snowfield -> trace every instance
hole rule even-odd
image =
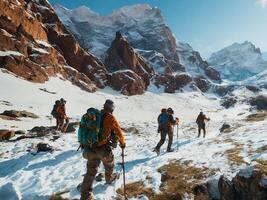
[[[266,144],[267,121],[250,122],[243,120],[251,113],[249,105],[239,103],[234,107],[227,110],[220,106],[220,98],[213,95],[204,95],[199,92],[193,92],[189,91],[184,93],[166,94],[152,86],[144,95],[138,95],[130,97],[124,96],[108,88],[92,93],[85,92],[68,82],[56,77],[43,84],[34,84],[18,78],[8,73],[0,72],[0,89],[1,93],[0,102],[0,112],[7,110],[25,110],[36,114],[41,118],[35,119],[24,118],[20,121],[9,121],[0,119],[0,129],[28,130],[36,126],[50,126],[55,123],[50,121],[49,116],[53,105],[56,100],[62,97],[67,100],[67,114],[71,117],[71,121],[78,121],[90,106],[101,109],[105,99],[112,99],[116,106],[114,113],[123,128],[135,127],[140,133],[126,132],[126,177],[127,183],[138,181],[145,181],[146,186],[150,187],[157,192],[161,183],[161,175],[157,169],[173,160],[192,161],[190,165],[215,169],[217,173],[208,179],[217,181],[220,175],[225,174],[230,178],[234,176],[238,170],[255,164],[255,160],[260,159],[267,160],[267,151],[251,153]],[[76,134],[61,134],[60,138],[52,142],[53,134],[40,138],[26,139],[15,142],[0,142],[0,195],[1,199],[47,200],[53,194],[60,192],[67,192],[61,196],[72,199],[80,197],[77,187],[82,181],[83,175],[86,171],[86,161],[81,157],[81,152],[77,152],[78,145]],[[157,117],[162,107],[172,107],[181,122],[179,129],[179,139],[178,144],[175,136],[173,146],[174,150],[179,144],[179,149],[172,153],[166,153],[166,143],[161,150],[161,154],[158,158],[152,151],[159,140],[159,135],[157,131]],[[116,191],[122,184],[122,176],[113,186],[107,186],[102,181],[94,184],[94,197],[99,200],[108,200],[115,199]],[[212,119],[207,125],[207,135],[205,139],[196,137],[197,133],[195,121],[197,115],[201,110]],[[238,153],[243,157],[245,162],[240,164],[233,164],[226,151],[234,149],[238,146],[243,146]],[[51,153],[36,153],[34,146],[41,141],[49,144],[56,150]],[[219,129],[225,121],[234,129],[228,133],[220,133]],[[119,147],[115,151],[116,163],[121,162],[121,151]],[[218,196],[215,183],[214,197]],[[239,92],[244,95],[253,95],[243,91]],[[116,164],[116,170],[121,171],[120,165]],[[148,175],[152,178],[149,182],[145,180]],[[39,90],[44,88],[53,94]],[[8,101],[11,105],[4,104],[3,101]],[[100,171],[104,171],[102,166]]]

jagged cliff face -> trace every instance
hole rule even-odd
[[[55,6],[56,11],[62,21],[76,36],[81,42],[84,47],[91,50],[96,55],[103,58],[104,54],[111,44],[110,38],[113,38],[116,31],[121,31],[123,35],[125,35],[127,39],[134,48],[145,50],[154,50],[162,54],[167,58],[178,62],[179,60],[176,50],[176,42],[169,28],[165,24],[164,20],[160,13],[160,10],[156,8],[152,8],[148,5],[136,5],[124,7],[115,11],[111,14],[107,16],[101,16],[84,6],[73,10],[69,10],[61,6]]]
[[[89,50],[103,60],[105,59],[105,53],[110,46],[113,40],[115,32],[120,31],[126,38],[132,47],[136,49],[150,64],[154,69],[156,73],[162,74],[177,71],[184,71],[184,67],[179,64],[179,57],[176,51],[176,40],[168,26],[165,23],[159,9],[150,7],[149,5],[136,5],[124,7],[115,11],[111,14],[107,16],[101,16],[86,7],[81,7],[73,10],[69,10],[56,4],[55,9],[64,24],[71,30],[81,43],[84,48]]]
[[[49,77],[61,74],[63,78],[68,79],[78,86],[91,92],[99,88],[109,86],[127,95],[143,94],[153,80],[158,87],[163,85],[167,92],[172,92],[191,83],[192,86],[207,92],[211,84],[210,80],[220,80],[219,74],[200,58],[199,53],[187,48],[180,51],[170,30],[166,25],[158,9],[145,5],[136,5],[122,8],[105,17],[93,12],[86,7],[82,7],[72,11],[56,6],[57,12],[67,28],[60,21],[50,4],[45,0],[9,1],[3,0],[0,4],[0,46],[1,50],[0,55],[1,67],[29,81],[40,82],[48,81]],[[190,67],[201,68],[202,73],[194,74]],[[121,34],[114,37],[117,30],[121,30]],[[66,29],[69,28],[74,34],[76,38]],[[99,59],[93,55],[91,51],[102,59]],[[207,83],[203,90],[203,82]],[[81,46],[86,47],[86,52]]]
[[[262,57],[260,49],[255,47],[251,42],[247,41],[243,43],[235,43],[215,53],[213,53],[209,59],[209,63],[216,69],[221,73],[223,78],[234,81],[239,81],[253,76],[267,69],[267,62]]]
[[[65,78],[84,89],[91,92],[96,90],[96,85],[99,87],[104,87],[107,81],[106,70],[103,64],[95,57],[81,48],[79,44],[72,35],[71,35],[60,21],[53,9],[46,0],[30,0],[26,1],[20,0],[1,0],[0,5],[0,54],[1,68],[5,68],[11,72],[30,81],[37,82],[43,82],[48,80],[53,75],[60,74]]]
[[[55,10],[64,24],[71,30],[81,43],[83,47],[91,51],[101,58],[102,61],[105,61],[107,51],[112,44],[115,32],[119,30],[125,37],[133,48],[149,62],[149,64],[154,70],[157,75],[166,80],[166,76],[174,78],[174,74],[188,72],[192,78],[198,78],[200,77],[207,82],[221,82],[220,75],[216,70],[211,68],[207,62],[203,61],[199,53],[193,50],[189,45],[177,42],[171,31],[164,21],[159,9],[150,7],[149,5],[139,5],[127,6],[117,10],[107,16],[102,16],[95,12],[84,6],[73,10],[69,10],[59,5],[55,5]]]

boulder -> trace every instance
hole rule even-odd
[[[79,125],[79,122],[70,122],[67,128],[66,133],[72,133],[76,131]]]
[[[252,106],[254,106],[259,110],[267,110],[267,96],[260,95],[254,98],[251,98],[250,101],[249,101]]]
[[[227,123],[224,123],[220,129],[220,133],[226,132],[229,131],[231,126]]]
[[[233,85],[215,85],[214,91],[216,91],[214,92],[221,96],[224,96],[231,92],[235,89],[235,86]]]
[[[2,113],[0,114],[2,115],[9,116],[7,117],[19,118],[23,117],[28,118],[37,118],[39,117],[35,114],[30,112],[24,111],[8,110],[7,110]]]
[[[260,88],[259,90],[259,88],[255,86],[247,85],[246,88],[251,91],[255,93],[262,91],[261,90]]]
[[[230,180],[223,176],[221,176],[218,183],[218,186],[221,198],[220,196],[220,199],[223,200],[236,200],[237,198],[236,190],[235,189],[232,182]]]
[[[125,71],[121,71],[115,72],[110,74],[108,78],[109,83],[114,90],[121,91],[122,94],[129,96],[133,95],[142,94],[144,93],[147,87],[145,82],[143,81],[141,77],[134,72],[130,70],[123,70]]]
[[[15,132],[14,131],[6,130],[0,130],[0,141],[8,140],[13,137],[15,136]]]
[[[250,172],[250,170],[244,169],[246,170],[241,170],[234,178],[232,181],[237,195],[238,199],[245,200],[257,199],[260,200],[266,200],[267,198],[267,186],[261,184],[261,183],[263,179],[267,180],[263,172],[256,170],[254,170]]]
[[[203,92],[206,92],[210,89],[211,85],[209,81],[204,77],[203,76],[199,76],[195,78],[194,77],[194,82],[199,89]]]
[[[165,92],[170,93],[175,93],[175,91],[181,89],[185,86],[192,82],[192,78],[189,74],[185,73],[180,73],[182,74],[174,75],[176,76],[165,74],[167,75],[156,75],[154,78],[154,84],[158,87],[162,86],[165,88]]]
[[[209,190],[207,186],[207,184],[203,183],[204,184],[199,184],[193,187],[193,189],[194,199],[199,200],[209,200],[210,198]]]
[[[25,135],[26,133],[27,132],[23,130],[22,130],[15,131],[15,134],[18,135]]]
[[[38,143],[36,147],[37,147],[37,153],[40,152],[52,152],[53,150],[53,148],[49,145],[45,143]]]
[[[55,132],[55,127],[49,127],[41,126],[37,126],[33,128],[28,132],[37,134],[37,137],[40,137],[45,136],[52,133],[53,135]]]
[[[237,102],[237,99],[234,97],[229,96],[224,98],[223,97],[221,105],[227,109],[234,106]]]
[[[254,170],[251,168],[245,168],[247,169],[240,170],[232,180],[232,181],[229,180],[223,176],[221,176],[218,183],[218,187],[220,192],[221,198],[219,199],[224,200],[249,200],[253,199],[262,200],[266,200],[267,198],[267,178],[264,172],[258,170]]]

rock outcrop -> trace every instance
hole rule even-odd
[[[2,113],[0,114],[2,115],[13,118],[19,118],[23,117],[28,118],[37,118],[39,117],[35,114],[30,112],[24,111],[8,110],[7,110]]]
[[[175,91],[181,89],[185,86],[192,82],[192,78],[189,74],[185,73],[181,73],[183,74],[173,75],[169,75],[161,76],[159,75],[155,76],[154,81],[155,85],[158,87],[163,86],[165,91],[165,92],[170,93],[175,93]]]
[[[110,74],[108,79],[110,84],[114,90],[121,91],[122,94],[130,96],[133,95],[139,94],[143,94],[145,91],[147,87],[146,83],[143,80],[139,75],[134,72],[130,70],[123,70],[125,71],[121,71],[115,72]]]
[[[105,61],[108,70],[111,72],[128,69],[131,70],[141,77],[147,87],[150,83],[150,79],[154,73],[154,70],[148,65],[147,61],[132,48],[128,42],[122,35],[119,31],[118,33],[117,31],[115,39],[112,43],[110,48],[108,49]]]
[[[15,132],[14,131],[6,130],[0,130],[0,141],[8,140],[13,137],[15,136]]]
[[[110,73],[108,76],[108,84],[114,89],[118,91],[125,95],[130,95],[143,94],[149,85],[150,84],[150,80],[154,74],[154,70],[150,67],[147,61],[132,48],[128,41],[124,38],[120,32],[117,32],[115,39],[112,43],[111,46],[106,53],[105,64],[107,68]]]
[[[106,71],[104,65],[90,53],[84,51],[72,35],[64,26],[60,21],[50,5],[47,1],[43,0],[38,1],[32,0],[22,1],[24,0],[4,0],[0,2],[0,59],[1,67],[27,80],[40,83],[47,81],[50,77],[60,73],[64,78],[69,80],[86,90],[92,92],[96,90],[95,84],[100,87],[104,87],[106,83]]]
[[[267,96],[261,95],[258,96],[254,98],[252,98],[250,99],[250,103],[253,107],[254,106],[259,110],[267,110]]]
[[[232,181],[223,176],[219,179],[218,187],[220,192],[221,198],[219,199],[224,200],[237,200],[235,199],[244,200],[250,200],[252,199],[263,200],[267,199],[267,179],[266,175],[262,172],[258,170],[245,169],[247,170],[242,170],[234,177]]]

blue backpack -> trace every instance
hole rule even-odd
[[[169,122],[169,118],[167,114],[168,113],[162,113],[159,115],[158,122],[161,127],[163,127],[167,126],[168,120]]]
[[[101,112],[97,109],[93,108],[89,108],[86,113],[86,114],[83,115],[81,119],[79,128],[78,133],[78,140],[81,144],[90,149],[98,144],[99,140],[101,137]]]

